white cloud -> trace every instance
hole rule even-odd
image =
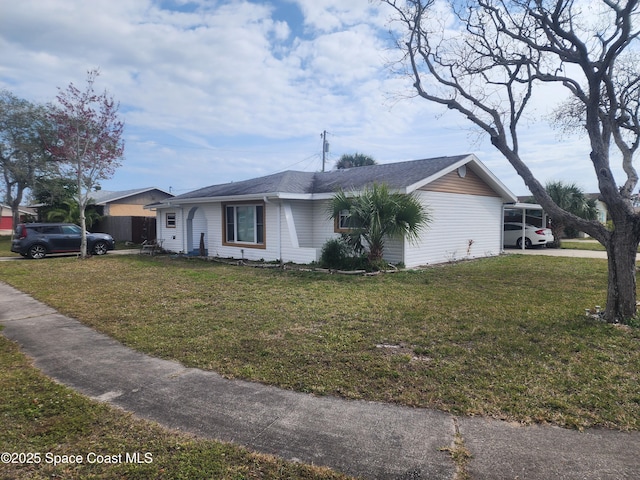
[[[513,169],[485,143],[474,144],[469,138],[469,124],[462,118],[446,112],[440,107],[415,98],[410,79],[393,76],[385,67],[386,57],[397,57],[398,51],[388,49],[385,11],[369,0],[287,0],[251,1],[173,0],[173,10],[164,2],[149,0],[0,0],[2,15],[0,85],[23,97],[42,102],[53,101],[58,87],[83,84],[87,70],[99,66],[98,89],[106,88],[120,103],[127,126],[126,160],[107,188],[113,190],[153,184],[178,191],[270,173],[287,168],[314,170],[320,168],[320,132],[326,129],[332,146],[330,160],[335,161],[340,154],[361,151],[384,162],[479,151],[479,157],[497,167],[499,176],[512,177]],[[557,101],[546,96],[539,108],[540,115]],[[304,25],[286,24],[286,18],[303,18]],[[530,148],[550,148],[531,141]],[[571,154],[568,146],[562,155]]]

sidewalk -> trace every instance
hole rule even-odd
[[[351,401],[330,397],[317,397],[247,382],[224,379],[215,373],[186,368],[174,362],[154,358],[134,351],[0,282],[0,324],[6,337],[16,342],[45,374],[91,397],[108,402],[169,427],[207,437],[236,443],[261,452],[278,455],[286,459],[326,466],[351,475],[372,479],[455,479],[455,464],[443,447],[451,447],[458,430],[473,457],[467,466],[472,479],[636,479],[640,470],[640,432],[626,433],[597,429],[581,432],[546,426],[525,427],[484,418],[457,417],[437,411],[362,401]]]

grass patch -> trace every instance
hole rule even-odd
[[[509,255],[416,271],[369,277],[336,276],[305,272],[242,268],[195,260],[109,255],[84,261],[69,258],[0,263],[0,277],[16,287],[132,347],[158,357],[176,360],[187,366],[214,370],[228,377],[249,379],[298,391],[437,408],[457,414],[482,415],[523,422],[546,422],[577,428],[596,426],[633,430],[640,429],[640,330],[619,328],[585,318],[584,311],[606,299],[606,264],[605,260]]]
[[[13,343],[0,336],[0,415],[2,419],[1,443],[3,452],[40,452],[39,462],[23,465],[0,462],[0,478],[23,479],[80,478],[110,479],[115,478],[140,479],[165,479],[219,478],[224,479],[289,478],[316,480],[342,479],[346,477],[322,468],[290,463],[269,456],[256,454],[230,444],[200,439],[166,430],[154,423],[137,419],[128,413],[88,399],[63,386],[52,382],[31,366]],[[90,452],[113,456],[140,453],[141,464],[125,463],[115,465],[103,463],[86,464]],[[81,455],[83,463],[52,464],[53,455]]]
[[[580,250],[597,251],[606,251],[605,247],[601,244],[597,242],[576,240],[562,240],[561,248],[564,249]]]
[[[11,236],[9,235],[0,235],[0,257],[18,256],[20,256],[10,251],[11,245]]]

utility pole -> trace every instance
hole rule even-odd
[[[327,131],[325,130],[321,133],[321,137],[323,141],[322,144],[322,172],[326,171],[325,170],[326,155],[329,151],[329,144],[327,140]]]

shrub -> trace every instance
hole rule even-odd
[[[343,237],[327,240],[322,248],[319,262],[321,267],[326,268],[345,270],[362,269],[366,268],[366,257],[356,255],[352,247],[346,241]]]
[[[325,242],[322,248],[320,259],[320,265],[325,268],[332,268],[337,269],[343,267],[348,257],[350,256],[349,247],[341,238],[334,238]]]

